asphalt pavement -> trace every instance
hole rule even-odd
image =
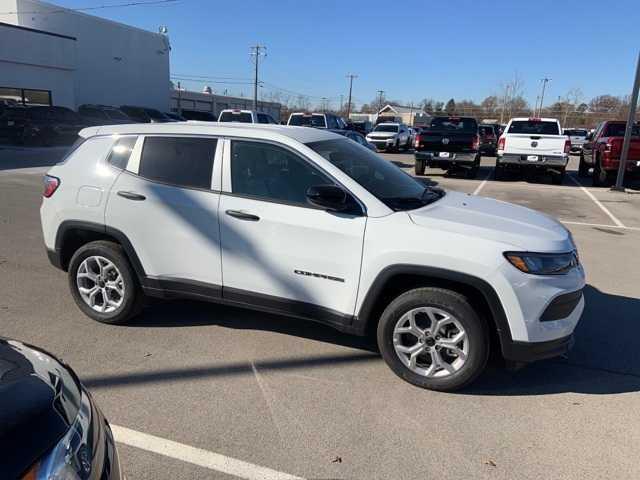
[[[513,374],[493,365],[472,388],[454,395],[425,391],[401,381],[384,364],[371,341],[339,333],[327,327],[298,320],[191,301],[153,302],[131,326],[108,326],[91,321],[78,310],[69,294],[66,275],[50,266],[45,254],[39,220],[42,171],[64,153],[64,149],[0,149],[0,334],[38,345],[64,358],[82,378],[115,428],[123,466],[129,479],[264,478],[403,479],[541,479],[639,478],[640,470],[636,458],[640,437],[640,216],[640,191],[633,183],[626,194],[590,187],[590,181],[576,177],[575,157],[563,186],[512,179],[498,182],[492,178],[493,159],[485,158],[477,179],[469,180],[429,169],[423,180],[443,187],[525,205],[557,217],[572,231],[588,275],[585,312],[576,333],[576,345],[568,358],[539,362]],[[412,154],[383,155],[411,172]]]

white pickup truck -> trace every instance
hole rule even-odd
[[[561,184],[564,177],[571,147],[571,142],[567,136],[563,134],[558,120],[550,118],[512,118],[508,124],[498,142],[498,147],[495,172],[496,179],[501,179],[507,170],[517,169],[542,170],[552,173],[553,184]]]

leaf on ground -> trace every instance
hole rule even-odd
[[[494,467],[498,466],[497,465],[493,460],[490,459],[486,461],[485,460],[484,464],[487,465]]]
[[[336,456],[332,461],[332,463],[342,463],[342,458],[340,456]]]

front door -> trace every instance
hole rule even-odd
[[[258,141],[242,141],[230,140],[230,148],[225,148],[223,191],[219,210],[221,227],[223,282],[223,296],[227,299],[285,311],[304,317],[321,318],[330,322],[341,321],[340,317],[353,315],[357,293],[366,216],[332,213],[313,206],[306,199],[307,188],[314,185],[336,183],[308,161],[284,146]]]

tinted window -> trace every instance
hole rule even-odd
[[[223,112],[220,117],[219,122],[232,122],[249,123],[253,123],[253,121],[251,113],[245,112]]]
[[[137,139],[137,136],[128,136],[119,138],[114,145],[109,156],[108,161],[110,163],[114,166],[120,169],[125,169],[128,161]]]
[[[324,115],[309,115],[295,114],[291,116],[288,124],[295,126],[310,126],[326,128],[326,124],[325,122]]]
[[[330,115],[326,115],[327,128],[332,129],[337,129],[342,127],[343,126],[339,124],[336,118]]]
[[[391,132],[396,133],[400,130],[398,125],[380,124],[375,127],[373,131],[378,132]]]
[[[470,118],[448,117],[436,117],[432,120],[429,129],[435,131],[450,131],[457,132],[472,133],[477,130],[477,123],[475,119]]]
[[[336,139],[307,143],[306,145],[329,161],[383,202],[394,209],[400,208],[406,199],[412,199],[414,207],[421,206],[419,202],[425,190],[424,185],[382,157],[348,139]]]
[[[200,188],[210,188],[212,171],[217,141],[215,139],[176,137],[146,137],[140,161],[139,175],[149,179],[180,186]]]
[[[564,129],[564,134],[568,136],[581,136],[586,137],[587,133],[587,131],[586,130],[578,129]]]
[[[307,204],[306,192],[310,186],[334,183],[326,176],[299,157],[285,149],[274,145],[257,142],[240,142],[232,142],[231,172],[232,186],[233,192],[260,198],[290,203]]]
[[[530,120],[526,120],[524,121],[513,121],[507,133],[521,134],[554,135],[559,135],[559,128],[557,122]]]
[[[494,132],[493,127],[481,126],[479,128],[479,133],[482,135],[489,135],[494,134]]]
[[[626,122],[624,123],[611,123],[607,125],[603,136],[608,137],[624,137],[626,128]],[[632,127],[632,135],[636,136],[640,135],[640,128],[637,124]]]
[[[258,113],[257,115],[258,123],[266,124],[270,123],[269,120],[268,116],[264,114]]]

